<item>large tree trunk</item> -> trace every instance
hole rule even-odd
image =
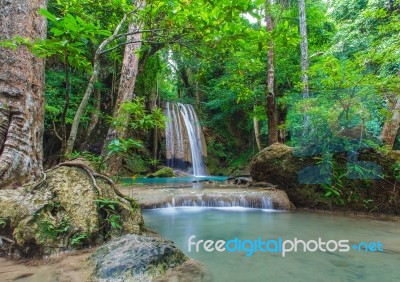
[[[274,85],[275,83],[274,58],[274,44],[272,36],[272,32],[274,28],[273,23],[271,11],[271,5],[270,0],[266,0],[266,10],[265,14],[266,28],[271,37],[268,48],[267,59],[267,70],[266,81],[267,85],[266,92],[267,99],[266,108],[266,112],[268,120],[268,145],[278,142],[278,121],[276,101]]]
[[[304,100],[309,98],[309,87],[308,76],[307,72],[309,67],[308,52],[308,39],[307,32],[306,13],[305,0],[299,0],[299,23],[300,27],[301,45],[300,43],[301,51],[301,60],[302,80],[303,88],[302,92]],[[303,123],[304,127],[303,135],[305,136],[309,134],[310,128],[310,119],[308,114],[306,112]]]
[[[122,107],[123,103],[132,101],[136,80],[138,74],[139,60],[138,52],[141,46],[142,33],[135,33],[135,34],[127,36],[127,42],[137,42],[125,45],[124,56],[116,104],[114,110],[113,115],[114,119],[123,115]],[[127,137],[128,129],[128,124],[123,127],[115,127],[111,125],[108,131],[104,145],[102,155],[107,157],[108,153],[108,146],[113,139],[123,139]],[[108,174],[112,175],[116,175],[119,171],[122,165],[122,156],[114,154],[115,155],[108,156],[106,161]],[[132,33],[141,29],[141,26],[137,25],[134,21],[131,21],[128,29],[128,33]]]
[[[25,46],[19,46],[16,50],[0,48],[0,188],[19,185],[40,179],[43,175],[42,160],[42,139],[44,127],[44,60],[36,57]],[[9,1],[1,0],[0,5],[0,40],[10,39],[18,35],[25,38],[34,39],[40,38],[44,39],[46,35],[46,19],[39,15],[39,8],[46,8],[46,0],[15,0]]]

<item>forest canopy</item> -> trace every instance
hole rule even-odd
[[[161,113],[167,100],[193,104],[199,114],[207,142],[209,154],[207,164],[211,174],[229,174],[232,170],[242,168],[255,153],[271,143],[282,142],[292,146],[310,146],[317,152],[326,150],[343,151],[359,148],[398,148],[400,70],[400,0],[267,1],[219,1],[203,0],[199,1],[51,0],[39,13],[48,21],[47,39],[35,40],[19,36],[1,42],[3,47],[12,48],[23,45],[30,49],[35,55],[46,59],[46,76],[44,130],[44,144],[45,166],[49,167],[62,160],[83,155],[111,174],[145,174],[163,164],[165,159],[165,146],[162,139],[165,116]]]

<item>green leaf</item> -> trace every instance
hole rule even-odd
[[[48,10],[44,9],[40,9],[39,12],[41,15],[45,17],[49,20],[53,22],[57,22],[57,20],[56,16],[49,12]]]

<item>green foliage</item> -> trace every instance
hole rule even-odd
[[[72,236],[70,243],[73,247],[78,247],[84,244],[88,238],[88,235],[84,233],[77,233]]]
[[[65,101],[65,73],[57,70],[49,70],[46,72],[45,107],[45,128],[48,130],[54,130],[54,126],[53,121],[56,125],[56,129],[58,129]],[[88,80],[79,72],[74,73],[70,73],[71,95],[70,106],[66,116],[66,124],[71,124],[77,109],[83,96]],[[92,106],[89,106],[86,110],[82,118],[83,123],[88,123],[90,113],[94,110]]]
[[[114,234],[118,234],[122,231],[122,227],[123,223],[121,217],[119,213],[119,207],[120,203],[115,200],[104,198],[93,201],[97,204],[102,216],[102,225],[100,229],[104,230],[106,239]]]
[[[135,153],[133,153],[125,157],[126,166],[134,175],[138,174],[141,175],[146,173],[150,170],[149,163],[146,161],[145,156]]]
[[[5,219],[1,218],[0,219],[0,227],[4,228],[6,226],[6,222]]]
[[[91,55],[86,47],[88,43],[93,44],[99,44],[99,36],[107,37],[112,34],[107,30],[103,30],[99,21],[86,21],[78,15],[74,15],[67,12],[61,18],[44,9],[40,9],[40,14],[46,17],[50,23],[50,29],[49,27],[50,37],[46,41],[35,43],[33,50],[42,56],[50,57],[51,56],[58,55],[63,62],[66,56],[70,65],[75,68],[82,70],[89,70],[91,67],[91,63],[90,59]]]
[[[130,102],[124,102],[121,107],[121,112],[118,116],[110,118],[109,119],[111,123],[114,128],[124,128],[128,126],[133,129],[149,130],[156,127],[163,128],[165,127],[165,116],[160,108],[153,108],[150,113],[147,112],[145,107],[143,98],[136,98]]]
[[[66,215],[61,218],[62,219],[45,218],[39,222],[39,227],[41,231],[40,234],[42,242],[44,242],[48,240],[54,240],[62,236],[65,236],[69,232],[71,227],[70,226],[69,220]]]
[[[108,154],[111,155],[113,154],[120,155],[126,154],[130,150],[134,148],[143,148],[143,145],[141,141],[135,140],[134,140],[130,138],[126,139],[113,139],[108,146]]]
[[[66,156],[66,157],[68,160],[72,160],[78,158],[83,158],[88,161],[89,161],[91,165],[95,170],[100,171],[104,169],[105,167],[104,161],[102,157],[95,154],[91,153],[87,151],[80,152],[78,151],[74,151]]]

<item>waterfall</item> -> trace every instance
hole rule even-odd
[[[191,167],[192,174],[195,176],[202,176],[207,175],[206,169],[204,163],[203,158],[207,153],[203,133],[193,106],[189,104],[175,103],[167,102],[166,107],[166,114],[168,118],[166,125],[166,150],[167,166],[175,168],[184,169]]]
[[[239,195],[199,195],[178,195],[170,197],[167,202],[157,205],[156,205],[151,208],[176,207],[242,207],[248,208],[269,209],[273,209],[274,205],[272,199],[266,195],[261,195],[257,193],[256,195],[247,194]]]

